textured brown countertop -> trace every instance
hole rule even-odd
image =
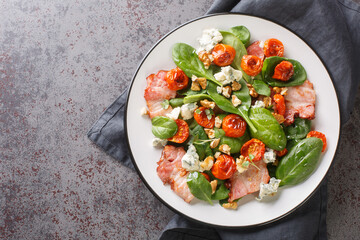
[[[149,192],[136,173],[123,166],[94,145],[86,138],[86,133],[105,108],[125,89],[140,61],[153,44],[169,31],[180,24],[204,14],[213,1],[201,1],[182,0],[168,1],[154,0],[90,1],[0,0],[0,239],[105,239],[156,239],[173,214]],[[356,239],[360,232],[360,178],[358,173],[360,169],[360,91],[358,93],[354,111],[350,121],[343,128],[337,157],[329,173],[328,234],[330,239]]]

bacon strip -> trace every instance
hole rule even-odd
[[[316,94],[313,88],[313,84],[307,79],[301,86],[288,87],[287,95],[285,96],[285,100],[286,110],[284,115],[285,119],[285,125],[291,125],[294,121],[294,117],[298,117],[311,120],[315,118],[315,104]]]
[[[253,43],[247,48],[247,54],[250,55],[254,55],[262,59],[263,60],[265,56],[264,53],[263,48],[260,47],[260,41],[257,41]]]
[[[231,202],[248,194],[259,191],[261,182],[268,183],[270,179],[266,164],[262,160],[254,163],[260,170],[255,167],[250,165],[248,170],[240,174],[237,170],[235,173],[229,180],[231,185],[228,202]]]
[[[170,106],[166,109],[163,108],[161,104],[164,100],[168,100],[176,96],[176,91],[168,89],[168,84],[165,79],[167,72],[160,70],[156,75],[154,74],[149,75],[146,79],[147,81],[147,86],[144,93],[144,97],[147,103],[147,108],[148,106],[150,118],[157,116],[164,116],[172,111],[172,107]]]
[[[182,168],[181,159],[186,153],[183,147],[175,147],[170,145],[166,145],[163,151],[160,159],[158,163],[157,172],[158,175],[164,184],[170,184],[173,191],[185,201],[189,203],[194,197],[191,193],[186,181],[189,172]]]

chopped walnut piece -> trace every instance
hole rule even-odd
[[[216,190],[218,181],[216,180],[211,181],[210,183],[212,190],[212,194],[214,194]]]
[[[250,95],[255,98],[258,97],[258,93],[256,92],[254,88],[251,84],[247,84],[247,87],[248,85]]]
[[[236,81],[233,81],[232,86],[231,84],[232,90],[233,91],[237,91],[241,89],[242,85]]]
[[[210,54],[208,52],[204,51],[200,51],[198,54],[198,56],[200,60],[201,61],[203,62],[206,69],[208,69],[208,68],[211,64],[211,60],[209,56]]]
[[[236,107],[240,105],[242,102],[241,101],[237,96],[233,95],[232,96],[232,101],[231,99],[232,104]]]
[[[222,122],[222,120],[217,116],[215,119],[215,127],[217,128],[221,128]]]
[[[218,138],[213,140],[212,140],[210,144],[210,148],[214,149],[215,148],[217,147],[220,142],[220,138]]]
[[[284,116],[276,113],[272,113],[272,114],[278,122],[280,124],[282,124],[285,120]]]
[[[266,108],[270,106],[271,106],[272,102],[272,101],[271,97],[264,97],[263,100],[264,103]]]
[[[200,85],[202,89],[206,89],[207,83],[207,82],[206,78],[197,78],[197,80]]]
[[[201,171],[206,171],[211,169],[213,165],[214,161],[214,157],[210,156],[209,156],[204,159],[205,160],[200,163]]]
[[[281,91],[280,94],[284,96],[288,95],[287,94],[288,88],[287,87],[283,87],[282,89],[281,87]]]
[[[215,136],[215,130],[214,129],[206,128],[204,130],[207,135],[210,139],[213,139]]]
[[[205,100],[201,100],[200,103],[203,107],[208,108],[214,109],[216,105],[215,102],[207,100],[208,99],[203,99]]]
[[[217,159],[221,154],[221,152],[216,152],[214,155],[215,159]]]
[[[222,91],[222,95],[226,97],[226,98],[230,98],[232,91],[230,86],[225,86],[227,87],[223,87]]]
[[[231,148],[226,144],[222,144],[221,146],[220,144],[219,151],[220,151],[226,154],[230,155],[230,152]]]
[[[273,87],[273,91],[278,94],[280,94],[281,90],[281,88],[277,87]]]
[[[236,166],[238,167],[236,167],[239,173],[242,173],[248,170],[249,164],[248,159],[246,158],[242,155],[240,155],[240,157],[236,159]]]
[[[223,203],[222,206],[223,207],[227,209],[235,209],[233,210],[237,209],[237,203],[236,202],[233,202],[229,203]]]
[[[272,165],[277,166],[278,166],[279,162],[279,160],[277,158],[272,164]]]
[[[196,91],[200,91],[201,89],[201,88],[200,84],[196,81],[192,81],[191,90]]]

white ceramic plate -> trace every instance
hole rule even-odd
[[[340,125],[340,117],[337,96],[329,74],[326,68],[315,52],[299,37],[289,30],[278,24],[258,17],[238,14],[220,14],[199,18],[184,24],[167,34],[150,50],[141,63],[133,79],[128,98],[126,114],[126,128],[129,146],[132,154],[133,162],[146,185],[154,195],[173,210],[195,220],[213,225],[229,227],[243,227],[268,223],[286,215],[306,201],[316,189],[326,174],[332,162],[336,149],[339,137]],[[238,25],[245,25],[251,33],[251,42],[258,40],[265,40],[269,38],[277,38],[283,42],[285,49],[285,57],[296,59],[303,65],[307,72],[308,78],[313,84],[317,95],[316,102],[316,117],[312,124],[313,128],[325,134],[328,141],[327,151],[322,156],[314,173],[304,182],[295,186],[281,188],[277,195],[269,200],[260,202],[255,200],[256,194],[246,196],[238,202],[239,206],[237,210],[226,210],[216,203],[212,206],[205,202],[196,200],[189,204],[185,202],[172,191],[169,186],[162,183],[156,173],[157,163],[160,158],[162,149],[153,148],[151,142],[154,137],[151,131],[151,122],[149,118],[140,116],[140,111],[146,104],[143,96],[146,85],[146,77],[161,70],[169,70],[175,67],[171,57],[172,44],[179,42],[184,42],[196,48],[198,44],[196,39],[201,36],[203,29],[214,28],[225,30]]]

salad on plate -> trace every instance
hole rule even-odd
[[[326,136],[320,132],[312,130],[311,122],[315,117],[315,102],[316,94],[312,84],[307,78],[306,71],[300,62],[286,57],[286,50],[282,42],[277,38],[263,39],[250,43],[250,31],[244,26],[235,26],[226,31],[211,28],[203,30],[203,35],[199,37],[197,49],[185,43],[176,43],[172,49],[172,58],[176,67],[170,70],[160,70],[156,73],[151,74],[146,78],[147,84],[144,94],[147,107],[143,109],[142,114],[150,117],[152,125],[153,146],[163,148],[156,172],[163,184],[169,184],[174,192],[185,201],[189,203],[196,198],[212,204],[217,200],[223,208],[236,209],[240,199],[246,195],[256,193],[258,201],[274,195],[281,186],[298,184],[306,180],[316,168],[322,152],[326,150]]]

